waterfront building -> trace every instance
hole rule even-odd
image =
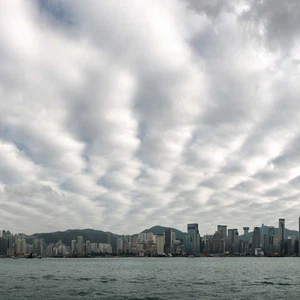
[[[83,251],[83,238],[82,236],[78,236],[77,239],[77,251],[80,255]]]
[[[261,248],[260,247],[260,227],[254,227],[254,229],[252,237],[252,242],[251,246],[252,250],[252,254],[255,255],[255,249]]]
[[[75,254],[76,252],[76,240],[72,240],[71,243],[71,250],[72,254]]]
[[[280,254],[283,255],[285,254],[285,219],[281,218],[279,220],[279,238],[280,250]]]
[[[154,234],[151,232],[147,233],[146,234],[146,239],[143,241],[148,242],[154,241]]]
[[[7,234],[7,248],[13,248],[13,244],[14,246],[13,241],[13,235],[11,234]]]
[[[243,227],[244,234],[245,236],[248,235],[249,231],[250,228],[248,227]]]
[[[201,250],[201,241],[200,234],[198,233],[194,233],[193,238],[193,253],[196,255],[200,254]]]
[[[228,249],[230,254],[234,254],[238,253],[238,239],[239,235],[238,233],[238,229],[228,229],[228,240],[227,238],[228,245]]]
[[[247,241],[243,240],[239,240],[238,245],[239,249],[238,250],[239,253],[245,256],[245,255],[249,255],[250,253],[249,245],[249,241],[245,240]]]
[[[49,244],[46,248],[46,256],[52,257],[53,255],[53,244]]]
[[[172,245],[176,239],[176,232],[172,231]]]
[[[133,237],[132,242],[132,247],[136,248],[140,243],[140,239],[137,237]],[[156,238],[157,240],[157,237]]]
[[[122,238],[118,238],[117,241],[117,253],[119,253],[123,251],[124,246],[124,242]]]
[[[88,240],[87,239],[86,245],[86,249],[85,253],[87,254],[91,254],[91,242]]]
[[[221,232],[222,238],[224,238],[226,241],[227,237],[227,225],[217,225],[217,230],[220,234]]]
[[[14,248],[8,248],[7,251],[7,256],[10,257],[15,255],[15,253]]]
[[[167,253],[171,253],[172,243],[172,230],[170,228],[166,228],[165,231],[165,251],[166,255]]]
[[[273,254],[275,249],[274,246],[274,237],[275,231],[273,226],[270,226],[268,229],[268,233],[266,234],[264,234],[263,241],[263,249],[266,254],[269,255]]]
[[[195,223],[191,224],[188,224],[187,227],[187,233],[192,236],[195,234],[193,233],[199,233],[198,224],[199,223]]]
[[[192,252],[191,246],[191,242],[192,240],[191,235],[187,234],[185,237],[185,251],[187,254],[191,254]]]
[[[199,231],[198,227],[198,223],[190,223],[192,224],[187,224],[187,232],[190,237],[190,245],[186,247],[189,249],[190,249],[191,253],[200,253],[200,243],[201,243]]]
[[[290,236],[288,236],[285,244],[285,254],[290,255],[294,254],[293,253],[293,250],[292,237]]]
[[[217,231],[214,235],[212,240],[210,240],[211,244],[211,252],[214,254],[219,254],[224,253],[225,249],[224,234],[224,233]]]
[[[23,239],[18,239],[17,243],[16,254],[26,254],[27,252],[27,244],[25,240],[26,239],[21,238]]]
[[[2,232],[2,237],[0,237],[0,255],[6,255],[7,251],[7,238],[3,237],[3,233]]]
[[[33,247],[32,253],[36,255],[40,255],[40,251],[39,247],[40,243],[39,244],[39,239],[35,238],[34,240],[33,238],[33,243],[32,247]]]
[[[248,241],[249,242],[250,241],[249,230],[250,229],[247,225],[246,227],[243,227],[244,235],[243,239],[244,241]]]
[[[165,241],[165,236],[162,234],[157,234],[156,237],[156,242],[157,254],[160,255],[164,253]]]

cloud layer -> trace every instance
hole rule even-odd
[[[175,1],[88,1],[84,4],[80,1],[2,1],[0,5],[0,160],[0,209],[1,227],[17,232],[23,231],[27,233],[89,227],[121,233],[135,233],[157,224],[175,227],[184,231],[188,222],[198,222],[201,234],[214,232],[217,224],[226,224],[230,227],[277,225],[278,218],[285,217],[288,229],[296,229],[300,210],[300,46],[300,10],[299,1],[257,1],[179,0]]]

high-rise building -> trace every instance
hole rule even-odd
[[[243,239],[244,241],[248,241],[248,243],[250,239],[249,232],[249,227],[247,226],[245,227],[243,227],[244,235]]]
[[[172,232],[172,245],[176,239],[176,232]]]
[[[264,235],[264,252],[267,254],[271,254],[275,253],[275,247],[274,242],[275,230],[273,226],[270,226],[268,229],[268,234]]]
[[[4,238],[3,236],[1,237],[0,238],[0,255],[6,255],[7,249],[7,238]]]
[[[76,253],[76,240],[72,240],[71,243],[71,251],[73,254]]]
[[[116,244],[117,249],[117,253],[122,252],[124,247],[124,242],[122,238],[118,238]]]
[[[255,254],[255,250],[256,248],[260,248],[260,227],[254,227],[254,229],[252,237],[252,252],[253,256]]]
[[[164,253],[165,240],[165,236],[162,234],[157,234],[156,237],[157,250],[157,254],[160,255]]]
[[[185,245],[186,247],[186,252],[188,253],[192,253],[196,254],[200,253],[201,247],[201,241],[198,227],[198,223],[187,224],[187,231],[190,238],[186,239],[186,244],[189,239],[190,241],[190,245]],[[188,252],[189,251],[191,252]]]
[[[91,242],[88,240],[87,239],[86,246],[86,254],[91,254]]]
[[[166,228],[165,231],[165,253],[171,253],[172,241],[172,230],[170,228]]]
[[[40,254],[40,250],[39,247],[40,249],[39,245],[40,247],[39,239],[35,238],[34,240],[33,238],[33,254],[38,255]]]
[[[227,241],[228,249],[231,254],[238,253],[238,239],[239,235],[238,233],[238,229],[228,229],[228,237]]]
[[[187,234],[185,238],[185,251],[187,254],[191,254],[192,253],[191,244],[192,240],[191,235]]]
[[[82,236],[78,236],[77,239],[77,251],[78,253],[82,253],[83,251],[83,238]]]
[[[193,238],[193,253],[196,255],[200,254],[201,250],[201,241],[200,234],[198,233],[194,233]]]
[[[7,247],[9,248],[13,248],[13,235],[12,234],[8,234],[7,237]]]
[[[223,233],[218,230],[215,234],[214,233],[213,239],[210,240],[211,245],[210,249],[213,254],[217,254],[224,253],[225,249],[225,245]]]
[[[280,254],[283,255],[285,254],[285,219],[281,218],[279,220],[279,238],[280,250]]]
[[[249,227],[243,227],[244,233],[244,235],[248,235],[249,231]]]
[[[187,233],[192,236],[195,234],[193,233],[199,233],[198,224],[196,223],[192,223],[194,224],[188,224],[187,227]]]
[[[217,231],[221,233],[221,236],[225,239],[227,239],[227,225],[217,225]]]

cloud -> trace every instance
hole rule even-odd
[[[294,47],[299,39],[300,35],[299,25],[300,9],[300,2],[296,0],[289,1],[285,0],[277,0],[273,1],[267,0],[262,1],[256,0],[254,1],[248,1],[249,9],[244,13],[243,17],[247,22],[251,22],[258,30],[258,32],[272,50],[284,49],[285,51],[289,51],[289,48]]]
[[[236,1],[177,1],[132,2],[90,1],[84,5],[79,1],[2,2],[0,12],[0,191],[1,219],[5,228],[14,231],[37,232],[89,227],[121,233],[134,233],[158,224],[175,227],[185,231],[188,222],[199,222],[201,234],[214,232],[218,223],[226,224],[230,227],[255,226],[262,224],[276,225],[279,217],[286,217],[288,226],[296,230],[300,201],[298,183],[300,174],[299,163],[299,79],[298,19],[300,9],[297,1]]]

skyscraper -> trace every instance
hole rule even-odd
[[[264,250],[266,254],[271,254],[275,252],[274,239],[275,234],[275,230],[273,226],[271,226],[268,228],[268,232],[266,240],[264,240]]]
[[[82,253],[83,251],[83,238],[82,236],[78,236],[77,241],[77,247],[78,253]]]
[[[217,231],[221,233],[221,236],[225,239],[227,239],[227,225],[217,225]]]
[[[72,240],[71,243],[71,250],[73,254],[76,252],[76,240]]]
[[[172,241],[172,230],[170,228],[166,228],[165,231],[165,253],[171,253]]]
[[[186,243],[189,241],[190,241],[190,245],[188,245],[186,244],[186,250],[188,254],[189,249],[191,253],[198,254],[201,252],[201,240],[198,227],[198,223],[187,224],[187,229],[188,235],[191,237],[186,239]]]
[[[191,235],[187,234],[185,240],[185,250],[187,254],[191,254],[192,253],[191,244],[192,240]]]
[[[157,234],[156,237],[157,250],[157,254],[160,255],[164,253],[165,237],[163,234]]]
[[[254,227],[254,229],[252,237],[252,254],[255,255],[255,250],[256,248],[260,248],[260,227]]]
[[[192,236],[195,234],[193,233],[199,233],[198,224],[199,223],[195,223],[191,224],[188,224],[187,227],[187,233]]]
[[[116,245],[117,243],[117,253],[119,253],[123,251],[124,246],[124,242],[122,238],[118,238],[117,241]]]
[[[250,239],[249,234],[249,227],[243,227],[244,235],[243,239],[244,241],[248,241],[248,243]]]
[[[285,219],[281,218],[279,220],[279,242],[280,250],[280,254],[283,255],[285,254]]]
[[[230,253],[233,254],[238,252],[238,238],[239,234],[238,233],[238,229],[228,229],[228,248]]]

